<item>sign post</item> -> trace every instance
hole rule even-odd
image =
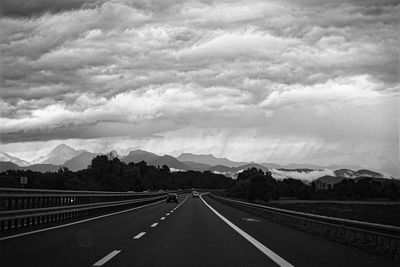
[[[22,186],[23,189],[24,187],[24,185],[28,183],[28,177],[20,177],[20,183]]]

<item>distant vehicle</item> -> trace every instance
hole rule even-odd
[[[178,195],[175,193],[171,193],[169,194],[168,195],[166,201],[167,203],[171,202],[175,202],[178,203]]]
[[[199,197],[200,195],[198,191],[193,191],[192,193],[192,197]]]

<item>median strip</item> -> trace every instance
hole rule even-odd
[[[93,264],[93,266],[101,266],[111,259],[119,253],[122,251],[120,250],[115,250],[113,251],[106,256],[100,260]]]

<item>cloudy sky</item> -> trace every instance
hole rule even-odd
[[[162,154],[167,153],[177,156],[181,152],[208,153],[236,160],[283,163],[352,164],[394,172],[399,172],[399,28],[400,0],[261,0],[257,1],[109,0],[2,0],[0,10],[1,85],[0,117],[1,151],[30,160],[62,143],[96,152],[103,152],[116,148],[121,154],[139,148]]]

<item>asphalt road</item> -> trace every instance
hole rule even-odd
[[[162,203],[99,219],[55,229],[0,241],[0,267],[15,266],[164,266],[279,266],[276,262],[286,264],[298,266],[396,266],[394,262],[381,258],[377,258],[365,252],[339,244],[271,222],[253,215],[222,204],[203,195],[207,205],[199,198],[193,198],[189,195],[179,197],[179,204]],[[235,230],[228,223],[233,224],[239,228]],[[227,221],[220,218],[215,212],[223,216]],[[262,243],[258,244],[252,237]]]

